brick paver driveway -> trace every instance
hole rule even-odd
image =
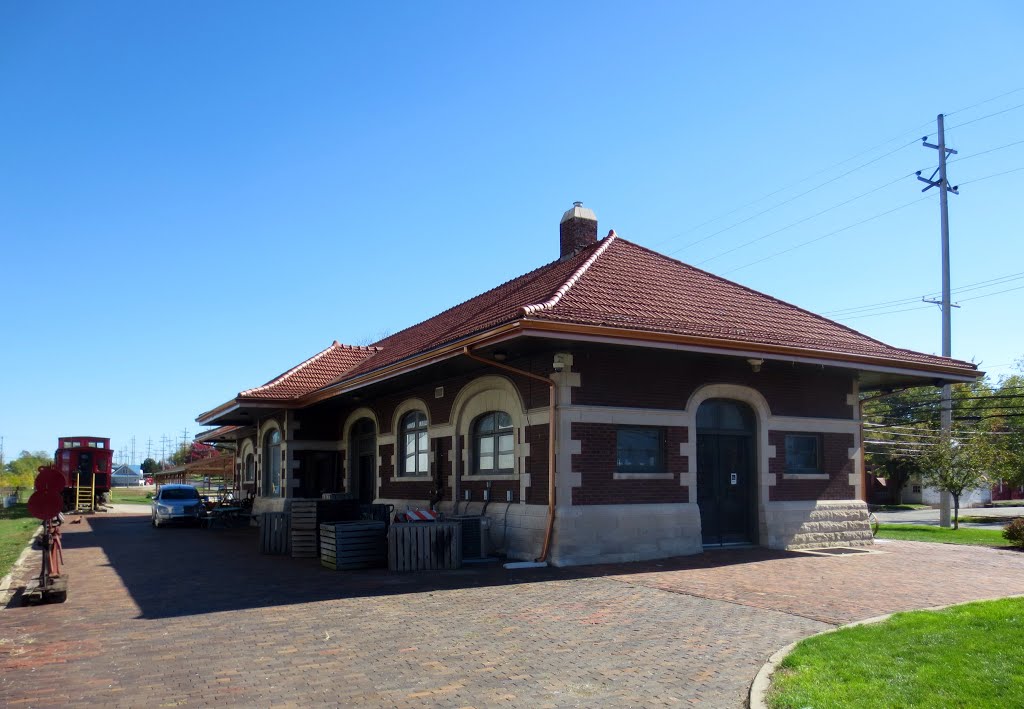
[[[331,572],[310,561],[258,555],[256,534],[249,530],[151,529],[146,518],[117,515],[67,526],[65,559],[71,575],[71,595],[65,604],[32,608],[11,606],[0,611],[0,704],[7,706],[267,706],[271,705],[460,706],[741,706],[753,675],[774,649],[839,623],[886,612],[1024,592],[1024,555],[1007,551],[897,542],[877,545],[878,553],[831,558],[756,549],[714,553],[654,563],[510,572],[495,568],[422,575]],[[35,571],[24,567],[20,582]]]

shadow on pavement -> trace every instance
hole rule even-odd
[[[643,562],[564,568],[549,567],[525,570],[506,570],[499,564],[471,565],[455,571],[397,573],[382,569],[355,571],[335,571],[321,567],[318,560],[259,554],[257,529],[152,528],[146,516],[91,517],[91,530],[80,528],[64,534],[65,561],[73,577],[98,571],[94,569],[75,568],[75,551],[99,547],[145,619],[156,619],[338,599],[457,589],[728,566],[788,558],[812,559],[803,554],[775,551],[758,547],[710,551],[698,555]]]

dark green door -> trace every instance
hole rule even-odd
[[[725,400],[711,400],[703,403],[698,413],[697,440],[697,500],[700,511],[703,545],[708,546],[749,543],[755,541],[756,501],[756,474],[753,462],[754,426],[753,413],[743,403]]]

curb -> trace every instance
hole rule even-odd
[[[770,687],[771,676],[785,657],[801,642],[808,639],[833,633],[848,628],[881,623],[900,613],[907,613],[929,611],[939,611],[958,606],[982,602],[1019,598],[1024,598],[1024,593],[1014,595],[983,599],[978,599],[932,607],[899,611],[853,622],[839,626],[814,634],[793,642],[773,653],[757,673],[752,683],[749,691],[748,706],[752,709],[769,709],[764,697]]]
[[[0,580],[0,593],[6,592],[10,587],[13,581],[14,574],[23,564],[31,552],[36,541],[42,532],[42,525],[40,525],[30,539],[28,543],[12,566],[10,571]]]

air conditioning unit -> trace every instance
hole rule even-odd
[[[447,517],[447,519],[461,522],[462,554],[463,561],[483,560],[488,557],[490,550],[488,531],[488,524],[485,517],[480,515],[456,515]]]

